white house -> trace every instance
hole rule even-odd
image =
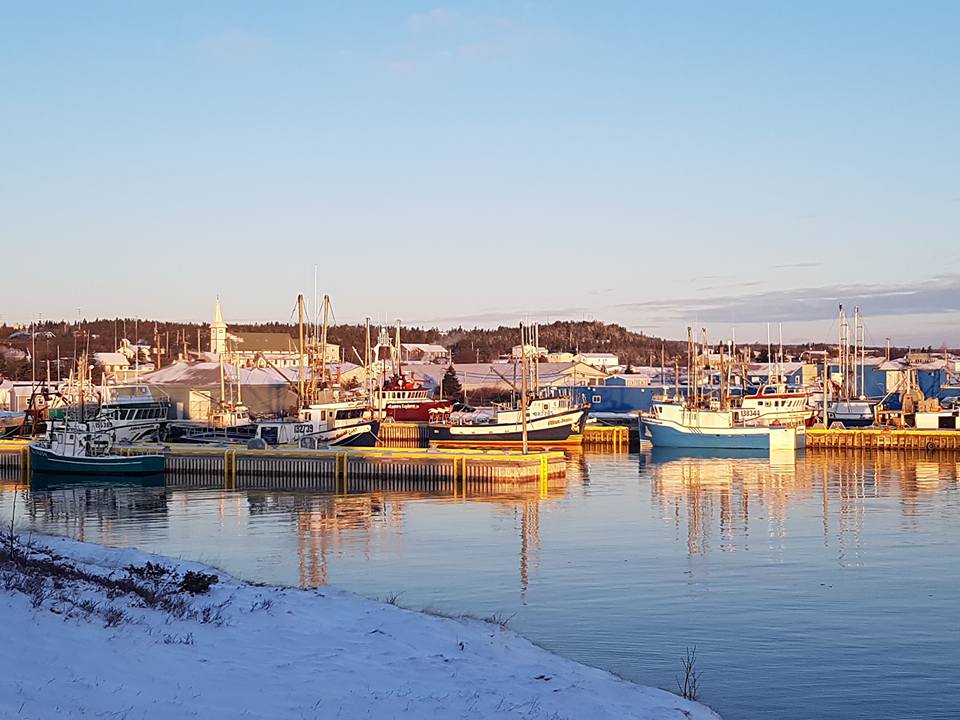
[[[580,353],[574,358],[578,361],[604,371],[607,372],[612,370],[620,365],[619,359],[617,355],[610,353],[595,352],[597,353]]]
[[[419,343],[401,343],[401,355],[403,362],[421,362],[446,364],[449,362],[450,354],[449,350],[442,346],[437,344]]]

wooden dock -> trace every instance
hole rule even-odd
[[[628,451],[630,446],[630,427],[619,425],[609,425],[589,424],[584,428],[583,441],[583,447],[593,449],[608,449],[616,451]]]
[[[941,430],[891,429],[874,428],[830,429],[815,427],[807,430],[807,449],[818,449],[870,448],[890,450],[960,450],[960,431]]]
[[[424,423],[389,422],[381,424],[379,432],[379,443],[382,447],[399,448],[425,448],[429,446],[429,426]],[[582,446],[589,448],[599,448],[628,451],[630,436],[628,427],[589,424],[585,427],[582,439]],[[534,442],[534,446],[549,445],[549,443]]]
[[[356,448],[336,450],[317,450],[274,448],[262,450],[205,446],[144,444],[116,448],[116,452],[129,455],[162,452],[166,460],[166,484],[171,486],[206,484],[236,489],[314,489],[344,492],[387,480],[393,488],[424,489],[450,484],[455,492],[465,492],[469,486],[519,486],[539,483],[545,488],[551,479],[564,477],[566,473],[566,456],[561,452],[532,452],[525,455],[517,451],[503,450],[372,448]],[[29,450],[25,447],[0,452],[0,467],[7,472],[29,470]]]

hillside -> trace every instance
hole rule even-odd
[[[115,318],[90,320],[73,323],[50,321],[39,324],[35,343],[38,375],[45,375],[48,360],[54,378],[59,357],[62,372],[67,372],[77,354],[85,349],[90,352],[115,351],[121,338],[138,339],[143,343],[167,349],[166,357],[175,358],[184,348],[193,353],[199,347],[203,350],[209,349],[209,330],[207,324],[167,322],[149,319]],[[623,365],[659,365],[662,347],[669,365],[675,357],[684,362],[686,355],[686,340],[667,340],[631,331],[620,325],[598,321],[558,321],[539,327],[540,345],[551,351],[611,352],[617,355]],[[519,328],[502,326],[495,329],[486,329],[401,327],[401,340],[405,342],[441,344],[451,350],[454,362],[490,362],[520,343]],[[26,360],[33,344],[27,332],[17,337],[14,327],[0,326],[0,376],[29,380],[32,365]],[[329,342],[339,345],[346,360],[356,362],[364,347],[364,326],[343,324],[332,326],[328,333]],[[271,323],[230,325],[232,331],[286,332],[295,337],[296,325],[275,322]],[[803,349],[826,347],[821,344],[784,347],[788,354],[795,354]],[[909,348],[892,348],[892,357],[902,356]],[[759,360],[765,360],[765,347],[755,347],[761,354]],[[374,343],[378,332],[375,328],[372,333]]]

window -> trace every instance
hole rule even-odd
[[[593,395],[592,398],[591,402],[594,403],[601,403],[603,398],[599,395]]]

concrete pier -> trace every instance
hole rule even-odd
[[[897,450],[960,450],[960,431],[946,430],[889,429],[881,428],[827,429],[820,427],[807,429],[807,449],[834,448],[871,448]]]

